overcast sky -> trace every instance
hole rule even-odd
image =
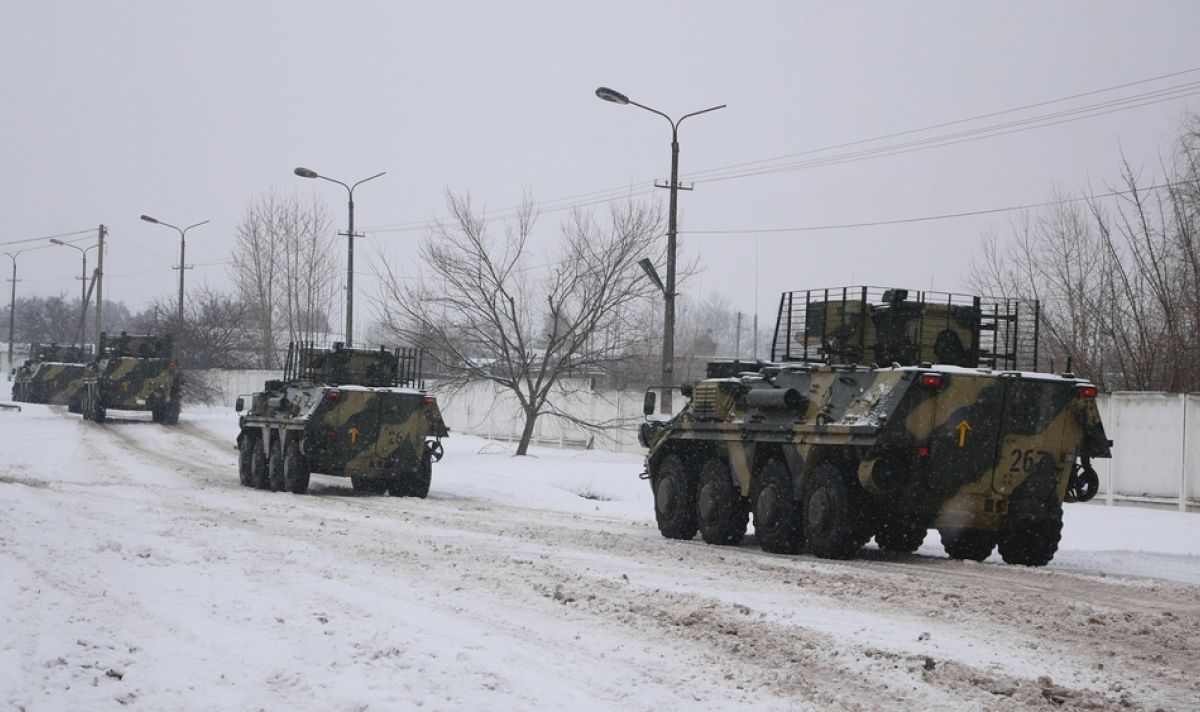
[[[211,219],[188,234],[188,283],[225,288],[234,233],[248,202],[270,187],[313,191],[327,201],[336,228],[345,229],[345,190],[291,175],[300,164],[347,182],[388,171],[356,191],[356,224],[369,233],[356,252],[356,314],[362,324],[380,254],[410,275],[418,268],[406,256],[424,235],[418,226],[442,213],[444,190],[469,191],[477,204],[499,214],[529,190],[545,207],[538,229],[551,241],[571,195],[650,195],[666,203],[666,192],[650,188],[670,172],[670,128],[665,120],[638,108],[601,102],[593,91],[603,84],[675,117],[721,103],[729,108],[689,119],[680,128],[682,180],[696,180],[695,192],[680,193],[682,245],[706,268],[686,289],[691,297],[718,292],[769,322],[782,290],[853,284],[960,290],[985,230],[1005,231],[1016,213],[821,231],[752,233],[761,230],[886,221],[1040,203],[1055,189],[1104,191],[1116,183],[1121,152],[1152,181],[1182,117],[1200,103],[1200,68],[1200,2],[589,2],[17,2],[0,4],[0,56],[4,102],[0,117],[0,243],[108,226],[105,296],[135,309],[177,290],[178,234],[138,220],[144,212],[180,226]],[[1175,87],[1173,99],[1049,126],[891,155],[813,166],[797,162],[989,127]],[[43,248],[20,254],[18,295],[78,294],[79,252],[40,241],[1,249]],[[1121,85],[1121,89],[872,143],[857,142]]]

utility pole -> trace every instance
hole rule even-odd
[[[102,223],[98,229],[97,263],[94,280],[96,286],[95,325],[96,338],[95,343],[95,348],[98,356],[100,346],[102,329],[102,296],[104,249],[104,241],[107,230]]]
[[[655,187],[670,189],[669,204],[666,276],[664,294],[664,315],[661,384],[664,388],[660,411],[666,415],[672,412],[672,390],[675,386],[674,373],[674,363],[677,235],[677,199],[679,189],[691,191],[691,187],[680,187],[678,179],[678,160],[679,154],[678,127],[686,118],[725,108],[725,104],[686,114],[677,120],[658,110],[631,100],[626,95],[606,87],[599,87],[595,92],[596,96],[603,100],[620,105],[632,105],[663,117],[670,123],[672,131],[670,183],[665,185],[655,181]]]
[[[308,168],[302,167],[296,167],[292,173],[303,178],[317,178],[342,185],[348,192],[348,230],[344,233],[338,233],[347,237],[348,242],[347,249],[346,310],[345,345],[349,349],[353,344],[353,290],[354,238],[360,236],[354,233],[354,206],[353,191],[357,186],[386,174],[386,172],[381,172],[350,185],[338,180],[322,175]]]
[[[12,283],[10,306],[10,318],[8,340],[8,364],[10,369],[12,368],[13,358],[13,347],[15,320],[15,292],[17,280],[17,265],[16,258],[22,251],[18,251],[14,253],[5,253],[12,261],[12,277],[9,281]]]

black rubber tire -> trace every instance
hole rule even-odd
[[[998,546],[999,552],[1004,561],[1009,564],[1031,566],[1044,566],[1050,562],[1056,553],[1061,539],[1062,521],[1062,510],[1060,504],[1051,514],[1050,518],[1024,522],[1023,526],[1006,531],[1000,538]]]
[[[928,530],[903,522],[892,521],[883,523],[875,534],[875,540],[881,550],[893,553],[904,554],[911,554],[919,548],[926,538]]]
[[[966,560],[983,561],[989,557],[996,543],[996,533],[987,530],[968,528],[945,528],[939,530],[944,550],[950,558]]]
[[[864,530],[860,523],[861,513],[855,510],[851,485],[837,466],[827,462],[818,467],[813,474],[806,491],[804,517],[805,537],[809,551],[819,557],[830,559],[844,559],[852,557],[862,543],[861,534]]]
[[[69,413],[80,414],[82,411],[81,397],[77,395],[69,399],[67,408]]]
[[[761,549],[770,553],[787,554],[799,553],[804,544],[804,531],[802,509],[795,495],[790,474],[786,466],[777,460],[768,460],[757,474],[753,512],[756,537]]]
[[[696,498],[696,520],[702,539],[709,544],[727,545],[740,543],[745,534],[749,509],[741,501],[740,493],[733,482],[727,462],[719,458],[711,458],[704,463],[700,473]]]
[[[432,454],[426,449],[422,455],[421,461],[416,472],[398,475],[391,478],[388,485],[388,491],[391,496],[398,497],[408,497],[427,498],[430,489],[432,470]]]
[[[391,480],[383,477],[362,477],[352,476],[351,479],[352,486],[355,491],[371,494],[382,494],[387,491]]]
[[[678,456],[668,455],[662,461],[651,481],[654,495],[656,520],[661,534],[666,538],[689,540],[694,537],[698,529],[696,518],[696,482],[694,477],[686,471]]]
[[[181,408],[181,402],[176,399],[162,406],[160,423],[167,425],[174,425],[178,424]]]
[[[293,439],[286,448],[283,461],[283,490],[295,494],[306,494],[310,480],[310,469],[306,458],[300,453],[297,441]]]
[[[284,490],[283,461],[283,456],[281,442],[282,433],[276,433],[272,435],[268,453],[267,469],[268,473],[269,489],[276,492]]]
[[[247,487],[254,487],[251,469],[251,463],[253,455],[254,443],[258,438],[251,434],[244,434],[239,443],[239,456],[238,460],[239,470],[239,481],[242,486]]]
[[[269,489],[270,485],[268,470],[266,450],[261,437],[255,437],[252,447],[250,469],[252,486],[258,489]]]

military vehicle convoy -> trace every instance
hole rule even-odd
[[[771,553],[809,552],[824,558],[849,558],[872,537],[885,552],[911,553],[920,546],[930,528],[938,528],[945,551],[953,558],[983,561],[996,547],[1006,563],[1039,566],[1051,561],[1060,542],[1063,503],[1092,499],[1099,484],[1090,460],[1112,456],[1096,405],[1097,387],[1071,374],[1037,373],[1038,304],[912,290],[851,287],[783,293],[769,363],[713,362],[705,379],[682,389],[687,405],[669,421],[644,421],[638,438],[648,449],[645,474],[653,490],[658,527],[665,538],[690,539],[698,532],[708,544],[740,543],[752,514],[758,545]],[[653,414],[655,393],[646,395],[645,414]]]
[[[307,491],[311,473],[350,477],[353,489],[367,493],[426,498],[431,484],[432,464],[443,456],[441,439],[449,434],[435,398],[420,388],[421,351],[414,349],[350,349],[337,342],[329,349],[318,349],[311,344],[291,343],[282,379],[266,381],[264,391],[237,399],[240,430],[237,440],[240,482],[243,486],[302,494]]]
[[[110,337],[105,333],[101,334],[95,359],[87,365],[82,384],[81,409],[84,418],[98,422],[105,422],[108,410],[151,411],[153,422],[165,424],[177,424],[181,408],[182,375],[178,371],[171,337],[121,332],[118,337]]]
[[[20,402],[67,405],[70,412],[80,413],[82,387],[86,364],[93,358],[89,347],[35,344],[31,344],[30,358],[12,372],[12,400]]]

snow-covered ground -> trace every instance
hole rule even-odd
[[[343,479],[316,477],[308,497],[262,492],[237,486],[234,413],[187,409],[178,427],[158,426],[139,414],[98,426],[53,407],[25,405],[22,413],[0,412],[0,707],[17,710],[462,710],[841,709],[1200,708],[1200,514],[1069,505],[1061,551],[1044,570],[948,560],[933,531],[916,556],[890,557],[868,546],[855,561],[765,555],[752,542],[733,548],[664,540],[657,534],[639,457],[541,449],[531,458],[513,458],[507,445],[452,435],[427,500],[359,496]]]

